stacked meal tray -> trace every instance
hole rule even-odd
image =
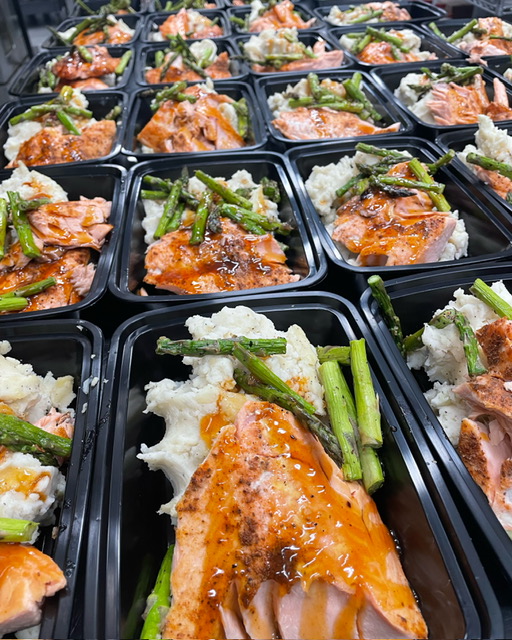
[[[11,99],[0,108],[0,637],[93,638],[512,638],[512,547],[508,497],[511,449],[508,354],[512,296],[498,284],[492,290],[511,305],[501,312],[469,294],[477,282],[512,284],[512,25],[495,18],[448,20],[442,10],[422,0],[352,4],[327,0],[273,1],[211,0],[81,0],[10,84]],[[17,539],[6,530],[28,520]],[[489,408],[489,395],[503,403]]]

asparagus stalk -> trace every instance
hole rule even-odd
[[[247,103],[245,98],[241,98],[239,101],[231,103],[235,109],[237,116],[237,130],[239,135],[245,140],[248,136],[250,131],[249,122],[249,112]]]
[[[401,38],[375,28],[369,26],[366,28],[366,32],[375,39],[383,41],[393,45],[402,52],[407,54],[410,50],[410,47],[405,46]]]
[[[163,65],[165,60],[165,56],[164,51],[160,50],[156,50],[154,58],[154,62],[155,68],[159,68]]]
[[[269,355],[286,353],[287,342],[285,338],[263,339],[255,339],[242,336],[236,338],[228,339],[181,340],[171,340],[165,337],[160,337],[157,342],[156,354],[161,355],[188,356],[200,357],[207,355],[232,355],[235,346],[240,345],[248,351],[256,355],[264,357]]]
[[[29,302],[26,298],[10,296],[6,297],[1,296],[0,299],[0,313],[5,313],[9,312],[20,311],[24,309],[28,306]]]
[[[238,223],[243,229],[249,233],[257,235],[263,235],[267,232],[260,224],[251,217],[246,214],[249,213],[253,213],[249,211],[236,206],[236,205],[223,204],[215,208],[215,215],[218,217],[222,216],[227,217]]]
[[[172,564],[174,549],[174,545],[170,545],[163,559],[162,564],[158,573],[155,585],[147,600],[148,609],[140,637],[143,640],[155,640],[160,637],[162,622],[166,612],[170,605],[171,595],[171,582]]]
[[[61,43],[65,46],[70,46],[72,43],[71,39],[66,38],[61,35],[57,30],[51,27],[47,27],[50,31],[56,40],[56,41]]]
[[[361,442],[363,446],[378,447],[382,445],[382,436],[380,424],[380,415],[377,397],[375,393],[366,354],[366,344],[364,339],[350,341],[350,350],[351,367],[354,383],[354,391]]]
[[[356,55],[360,54],[372,41],[372,36],[368,34],[364,34],[355,44],[352,48],[352,53]]]
[[[0,518],[0,542],[14,542],[21,543],[32,542],[34,535],[38,528],[39,524],[36,522],[25,520],[1,517]]]
[[[368,13],[363,14],[352,20],[346,23],[350,25],[366,22],[373,19],[378,18],[383,14],[383,10],[375,10],[377,11],[372,11]]]
[[[86,4],[83,0],[75,0],[75,3],[81,8],[89,15],[94,15],[94,11],[89,7]]]
[[[470,377],[481,375],[487,372],[485,367],[481,363],[478,350],[478,343],[475,335],[466,317],[461,313],[456,311],[454,315],[454,323],[459,332],[467,362],[468,372]]]
[[[343,365],[350,365],[350,347],[346,347],[342,346],[338,347],[330,346],[316,348],[317,354],[320,364],[327,362],[332,361],[338,362]]]
[[[336,196],[339,198],[343,197],[346,193],[350,191],[364,176],[360,173],[359,174],[350,179],[345,185],[336,190]]]
[[[473,19],[460,29],[453,33],[448,37],[446,39],[448,43],[453,43],[458,40],[461,39],[475,27],[478,23],[478,19]]]
[[[448,309],[432,318],[428,324],[436,328],[441,329],[453,323],[455,318],[455,310],[451,309]],[[407,353],[422,347],[423,345],[422,336],[426,327],[424,326],[414,333],[404,338],[404,346]]]
[[[319,366],[319,377],[324,388],[326,405],[332,428],[338,440],[342,453],[343,458],[342,469],[346,480],[351,481],[360,480],[362,476],[361,464],[357,452],[357,445],[353,427],[349,418],[346,401],[341,391],[343,383],[339,366],[336,361],[328,361]]]
[[[356,150],[369,154],[392,159],[394,158],[401,159],[403,158],[403,153],[394,150],[381,148],[370,144],[360,142],[355,146]]]
[[[252,210],[252,205],[251,201],[239,195],[235,192],[222,184],[212,177],[200,170],[195,170],[195,177],[205,184],[210,190],[219,195],[227,203],[236,205],[244,209]]]
[[[91,51],[84,46],[78,45],[77,47],[76,45],[76,50],[84,62],[91,63],[93,62],[93,55]]]
[[[247,374],[244,370],[236,368],[233,375],[237,384],[246,392],[257,396],[267,401],[278,405],[294,414],[319,440],[331,458],[340,466],[342,463],[342,456],[338,441],[333,433],[330,429],[319,417],[304,410],[303,406],[291,395],[292,390],[288,388],[288,390],[283,392],[267,384],[261,384],[257,375],[253,377]]]
[[[45,279],[28,284],[5,294],[0,295],[0,300],[4,300],[8,298],[25,298],[29,296],[38,294],[57,283],[57,281],[53,276]]]
[[[278,183],[270,178],[263,177],[260,182],[263,192],[264,196],[272,201],[277,204],[281,201],[281,195]]]
[[[475,153],[467,153],[466,160],[468,163],[477,165],[489,171],[495,171],[507,178],[512,179],[512,165],[492,159],[492,158]]]
[[[383,316],[384,321],[389,329],[394,340],[403,356],[405,352],[402,329],[400,320],[393,307],[391,299],[386,289],[382,278],[378,275],[373,275],[368,278],[369,286]]]
[[[202,243],[204,240],[207,221],[213,201],[213,191],[205,190],[202,195],[199,204],[192,227],[189,243],[193,245]]]
[[[36,448],[45,453],[65,458],[70,458],[72,443],[71,439],[61,437],[47,432],[15,416],[4,414],[0,414],[0,444],[8,448],[12,448],[28,446]]]
[[[133,50],[127,50],[121,57],[118,64],[115,69],[114,71],[115,75],[122,75],[124,72],[133,54]]]
[[[374,121],[380,121],[383,117],[374,107],[370,100],[366,96],[360,88],[360,81],[361,73],[355,72],[352,78],[343,81],[343,85],[345,88],[349,97],[357,102],[362,103]]]
[[[0,259],[4,259],[5,253],[6,238],[8,215],[8,209],[6,200],[0,197]]]
[[[184,202],[179,202],[176,206],[175,211],[166,226],[165,233],[167,233],[178,230],[181,224],[182,217],[184,212],[185,206]]]
[[[317,101],[314,98],[306,97],[294,99],[289,100],[289,104],[291,108],[295,108],[303,106],[310,108],[328,108],[339,111],[344,111],[354,113],[361,113],[365,110],[365,106],[359,102],[353,102],[339,98],[333,98],[329,100]]]
[[[40,257],[41,253],[35,242],[30,225],[28,221],[26,213],[21,210],[20,206],[21,198],[17,192],[8,191],[7,194],[9,201],[9,206],[13,225],[17,233],[23,253],[30,258]]]
[[[426,165],[428,170],[431,175],[434,175],[438,170],[440,168],[445,165],[450,163],[455,156],[455,150],[451,149],[437,160],[433,163],[429,163]],[[512,166],[511,169],[512,171]]]
[[[444,40],[448,39],[446,37],[441,31],[435,22],[430,22],[428,25],[431,30],[435,35]]]
[[[117,119],[122,112],[122,106],[120,105],[116,105],[105,115],[104,120],[117,120]]]
[[[157,239],[161,238],[166,232],[167,227],[175,212],[181,190],[182,184],[181,178],[174,182],[168,197],[164,205],[164,209],[156,230],[155,229],[154,238]]]
[[[400,187],[400,188],[415,189],[439,194],[444,191],[445,185],[434,181],[430,183],[412,180],[396,176],[391,176],[382,175],[378,176],[370,176],[370,183],[374,186],[386,185]]]
[[[473,295],[486,304],[499,316],[512,320],[512,306],[508,303],[495,292],[482,280],[478,278],[470,288],[470,291]]]
[[[235,205],[223,204],[218,207],[219,215],[224,215],[236,221],[244,227],[250,230],[252,228],[256,234],[259,229],[271,232],[275,232],[284,235],[288,235],[291,230],[290,225],[278,221],[272,220],[263,215],[257,213],[251,210],[241,208]]]
[[[71,117],[63,110],[55,112],[58,119],[68,131],[74,135],[81,135],[81,131],[77,127],[75,123]]]
[[[430,183],[435,183],[432,177],[417,158],[412,158],[409,162],[409,168],[421,182]],[[451,208],[445,197],[441,194],[433,192],[428,192],[429,196],[437,210],[446,212],[451,211]]]

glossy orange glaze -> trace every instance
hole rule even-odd
[[[215,413],[209,414],[203,417],[200,422],[200,431],[201,437],[209,449],[211,447],[213,442],[219,433],[222,427],[226,425],[228,422],[223,412],[219,410]]]
[[[98,78],[107,74],[113,73],[119,62],[119,58],[112,57],[105,47],[94,46],[88,49],[93,58],[91,62],[85,62],[77,50],[72,50],[66,54],[53,65],[52,70],[55,75],[62,80],[73,80],[94,78]]]
[[[122,29],[118,25],[107,26],[108,33],[108,37],[103,30],[91,33],[81,32],[73,41],[74,45],[108,44],[122,44],[131,41],[133,37],[133,35]]]
[[[386,64],[410,62],[424,60],[424,58],[414,53],[403,53],[396,49],[398,60],[393,54],[393,49],[391,44],[387,42],[377,41],[368,44],[357,57],[360,61],[370,64]],[[437,55],[433,54],[428,59],[437,59]],[[392,35],[399,36],[396,32],[391,32]]]
[[[51,476],[48,471],[41,471],[36,468],[32,469],[31,468],[7,466],[4,469],[0,468],[0,494],[4,494],[10,491],[15,491],[23,494],[28,497],[31,494],[37,494],[39,498],[44,501],[47,496],[46,492],[47,485],[43,488],[37,488],[40,483]],[[7,461],[10,455],[9,451],[3,449],[0,453],[0,465]]]
[[[180,66],[171,65],[165,73],[163,79],[161,75],[163,67],[156,67],[146,71],[146,81],[151,84],[155,84],[163,82],[174,82],[182,80],[192,81],[204,79],[199,74],[180,63]],[[230,62],[229,57],[227,52],[220,53],[212,64],[204,68],[205,74],[213,79],[222,79],[232,77],[229,67]]]
[[[426,628],[411,591],[402,573],[391,536],[381,520],[374,504],[357,483],[346,483],[317,440],[286,411],[266,402],[246,402],[235,423],[222,429],[205,461],[196,471],[178,507],[177,547],[172,577],[173,603],[166,619],[163,638],[224,638],[220,609],[228,604],[231,587],[235,586],[241,608],[248,608],[261,585],[269,581],[276,583],[277,595],[284,598],[295,585],[304,592],[319,589],[315,604],[302,612],[301,627],[314,638],[350,638],[354,632],[355,618],[369,593],[395,622],[403,625],[418,637],[426,637]],[[333,585],[349,596],[349,603],[335,621],[326,618],[325,584]]]

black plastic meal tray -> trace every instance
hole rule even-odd
[[[145,43],[161,42],[165,42],[165,38],[161,41],[155,41],[151,38],[152,34],[157,33],[160,25],[164,23],[170,15],[176,14],[178,12],[161,12],[147,15],[141,35],[141,41]],[[226,38],[232,34],[232,28],[230,23],[224,10],[218,9],[192,9],[212,20],[217,19],[217,24],[223,28],[223,35],[215,37],[207,36],[210,39],[217,40],[221,38]]]
[[[258,98],[263,116],[269,130],[271,138],[284,144],[289,147],[312,143],[316,144],[325,142],[327,140],[340,140],[344,138],[301,140],[292,140],[284,136],[272,123],[274,118],[267,101],[269,97],[277,93],[284,92],[288,86],[293,86],[306,77],[308,73],[297,73],[277,76],[267,74],[255,82],[255,91]],[[395,123],[400,123],[400,134],[410,134],[414,128],[413,122],[385,96],[376,88],[369,75],[363,72],[361,86],[362,90],[378,112],[384,116],[382,121],[374,124],[383,128]],[[354,71],[342,70],[326,70],[315,72],[320,81],[327,78],[340,82],[352,77]],[[384,133],[347,138],[351,141],[367,141],[375,139],[379,140],[390,135],[396,136],[396,133]]]
[[[152,0],[130,0],[130,4],[136,13],[145,13],[151,10]],[[100,8],[106,4],[108,0],[85,0],[85,3],[92,11],[97,12]],[[89,15],[83,8],[76,4],[72,11],[76,15],[81,16],[85,16]],[[113,14],[122,16],[126,14]]]
[[[474,173],[457,157],[453,161],[453,165],[460,173],[464,175],[470,185],[471,190],[474,194],[483,193],[491,198],[495,198],[502,206],[510,212],[512,205],[500,196],[490,186],[486,184]],[[469,144],[475,145],[475,134],[478,130],[478,126],[473,126],[461,131],[444,133],[436,139],[436,143],[441,147],[446,150],[452,149],[457,152],[461,151]],[[496,122],[498,128],[506,130],[512,136],[512,122],[506,123]]]
[[[47,319],[57,316],[76,316],[78,312],[90,307],[102,297],[107,290],[108,278],[113,261],[122,227],[124,214],[125,180],[125,170],[118,166],[105,164],[100,166],[96,165],[88,165],[80,167],[49,167],[37,168],[37,171],[53,179],[67,192],[69,200],[78,200],[81,195],[88,198],[101,197],[112,202],[111,212],[108,222],[114,227],[107,236],[104,244],[100,251],[91,250],[92,261],[96,263],[96,270],[91,289],[80,302],[66,306],[46,309],[38,311],[20,312],[13,314],[0,314],[0,332],[3,331],[4,323],[28,321],[32,322],[38,319]],[[11,176],[11,172],[0,171],[0,183]]]
[[[321,39],[325,41],[326,45],[325,47],[326,51],[330,51],[334,49],[341,49],[339,42],[329,36],[326,30],[317,32],[313,32],[308,30],[297,31],[297,39],[306,46],[313,47],[316,42]],[[248,63],[250,75],[259,78],[264,78],[271,77],[276,75],[283,76],[284,74],[297,73],[297,71],[277,71],[268,73],[264,72],[255,71],[250,63]],[[233,37],[232,40],[237,48],[239,55],[243,55],[242,47],[250,38],[259,34],[248,34]],[[335,69],[351,67],[354,65],[354,57],[349,53],[344,50],[344,57],[340,66],[334,67]],[[316,73],[318,70],[310,70]]]
[[[315,165],[323,166],[337,162],[344,156],[352,157],[355,152],[355,142],[339,142],[337,143],[324,143],[314,150],[310,147],[296,147],[285,154],[291,166],[290,170],[299,199],[303,205],[306,217],[310,224],[315,227],[320,241],[329,258],[335,266],[345,269],[356,276],[355,281],[361,292],[366,288],[366,280],[372,273],[379,273],[383,278],[441,269],[445,267],[469,266],[474,264],[510,258],[512,254],[512,222],[508,213],[496,201],[471,193],[467,182],[445,166],[436,175],[436,179],[446,185],[444,195],[464,221],[469,235],[469,256],[458,260],[430,263],[394,266],[358,266],[347,263],[349,253],[330,237],[305,188],[305,183]],[[415,138],[403,138],[396,136],[379,139],[378,146],[392,149],[405,150],[424,161],[431,162],[442,156],[442,151],[428,141]]]
[[[449,19],[435,20],[435,23],[441,33],[443,33],[445,37],[449,37],[454,33],[470,22],[471,18],[465,19]],[[444,40],[435,34],[426,22],[422,27],[423,27],[425,31],[434,37],[438,40],[443,42]],[[501,17],[502,19],[512,25],[512,21],[510,15],[505,15]],[[457,45],[453,44],[452,46],[460,50],[463,55],[469,57],[469,54],[459,49]],[[495,56],[483,56],[484,59],[488,59]],[[497,55],[506,55],[504,52]]]
[[[420,48],[421,52],[428,52],[433,53],[441,60],[462,58],[462,52],[439,39],[427,35],[420,25],[412,24],[409,22],[395,22],[393,23],[387,23],[383,28],[387,33],[391,30],[402,30],[406,29],[411,31],[416,35],[421,38],[421,44]],[[329,32],[330,36],[339,42],[341,37],[350,33],[358,33],[365,32],[367,25],[356,25],[347,27],[330,27]],[[358,59],[356,55],[352,54],[356,60],[356,63],[363,68],[369,68],[393,66],[396,64],[411,64],[397,60],[393,63],[383,65],[368,63]]]
[[[512,63],[510,55],[499,56],[485,57],[485,61],[487,65],[487,68],[495,72],[506,85],[512,84],[512,81],[508,79],[504,76],[505,71],[512,68]]]
[[[138,39],[145,19],[142,15],[122,15],[117,17],[116,19],[122,19],[129,28],[135,30],[132,39],[122,44],[107,44],[107,46],[114,47],[125,47],[133,43]],[[54,35],[50,35],[41,45],[41,48],[46,49],[65,49],[68,47],[60,41],[56,39]],[[63,32],[81,23],[84,19],[84,17],[76,17],[74,18],[69,18],[62,22],[56,29],[59,32]]]
[[[394,65],[387,65],[372,70],[371,73],[373,79],[384,91],[388,97],[392,100],[402,109],[406,110],[410,116],[417,124],[422,135],[433,139],[442,132],[454,130],[461,130],[470,126],[466,124],[458,125],[451,125],[447,126],[438,124],[431,124],[422,120],[401,102],[394,94],[404,76],[410,73],[421,73],[420,68],[425,67],[431,69],[434,73],[439,73],[443,61],[425,61],[425,62],[408,63],[402,64],[398,67]],[[494,95],[493,79],[497,77],[497,74],[484,67],[483,78],[485,82],[487,94],[492,101]],[[456,67],[469,66],[466,60],[450,60],[448,63]],[[512,90],[510,86],[505,85],[510,104],[512,104]]]
[[[324,23],[322,19],[317,16],[308,8],[306,4],[302,4],[294,2],[294,10],[305,22],[315,17],[315,21],[307,28],[297,28],[298,32],[303,31],[318,30],[324,27]],[[245,6],[241,6],[239,7],[231,7],[227,9],[227,16],[230,21],[231,17],[243,19],[250,14],[252,8]],[[232,24],[233,33],[238,34],[246,34],[250,32],[234,22]],[[252,33],[258,33],[261,31],[253,31]]]
[[[437,19],[446,15],[446,12],[438,7],[426,3],[419,0],[397,3],[399,7],[407,10],[411,16],[411,20],[406,22],[417,24]],[[327,18],[332,6],[337,6],[342,11],[347,11],[352,5],[361,3],[355,3],[347,4],[333,0],[317,0],[316,5],[318,6],[312,12],[323,21],[327,26],[356,26],[354,25],[336,25],[329,22]],[[395,23],[391,22],[379,22],[377,23],[363,23],[379,28],[383,25],[391,25]]]
[[[44,68],[46,63],[54,59],[59,55],[63,55],[71,50],[68,47],[57,54],[53,51],[43,51],[38,54],[23,66],[13,79],[9,88],[9,93],[16,96],[39,95],[48,96],[48,93],[44,93],[38,94],[37,87],[39,80],[39,73]],[[125,70],[121,76],[116,76],[116,85],[100,91],[124,89],[131,76],[136,57],[133,54]],[[107,46],[108,53],[113,57],[120,59],[123,54],[131,49],[130,47],[116,46],[115,47]],[[91,93],[89,89],[80,89],[85,93]]]
[[[144,309],[140,306],[150,303],[185,303],[221,297],[247,295],[247,290],[205,294],[177,294],[143,283],[146,272],[144,262],[147,246],[144,240],[145,232],[141,225],[145,213],[139,194],[145,174],[174,179],[180,178],[183,167],[187,168],[189,175],[193,175],[195,169],[200,169],[211,175],[229,178],[238,170],[246,169],[257,183],[264,176],[279,182],[282,198],[279,208],[280,219],[291,224],[293,229],[290,235],[279,239],[287,244],[287,263],[294,273],[301,276],[300,281],[255,289],[254,293],[266,294],[272,292],[302,289],[316,285],[326,276],[327,262],[322,252],[318,253],[312,245],[298,204],[294,196],[285,166],[281,156],[271,152],[256,151],[252,153],[232,153],[229,157],[215,158],[207,154],[197,154],[185,160],[160,159],[139,164],[130,173],[131,189],[122,245],[118,255],[118,263],[110,278],[110,290],[117,297],[125,301],[139,305],[139,311]],[[138,294],[141,285],[148,294],[143,296]]]
[[[185,319],[196,314],[208,316],[226,306],[245,305],[268,316],[280,330],[295,323],[300,325],[314,345],[339,344],[362,336],[364,325],[354,306],[339,297],[326,293],[297,294],[286,293],[198,303],[139,315],[119,327],[112,340],[101,419],[110,426],[100,432],[94,479],[95,491],[91,506],[87,572],[84,607],[87,614],[84,638],[131,638],[139,636],[146,595],[153,585],[157,570],[172,535],[169,516],[156,515],[160,505],[172,497],[171,488],[163,473],[154,473],[136,457],[142,442],[150,446],[161,440],[164,431],[164,420],[145,412],[145,387],[149,382],[169,378],[185,380],[190,372],[179,359],[155,356],[157,337],[185,338],[189,335],[184,326]],[[435,484],[425,485],[402,431],[404,423],[401,411],[394,413],[389,403],[400,399],[400,393],[371,336],[367,335],[370,364],[376,375],[382,375],[384,387],[377,386],[383,418],[384,446],[379,452],[385,471],[385,484],[374,496],[381,515],[397,542],[405,572],[416,594],[433,638],[462,638],[499,637],[503,632],[501,617],[486,577],[440,475],[434,467]],[[441,493],[445,497],[443,519],[464,558],[459,565],[434,505]],[[425,447],[425,462],[430,465],[433,459]]]
[[[67,587],[45,601],[42,612],[41,637],[52,638],[70,638],[75,619],[82,604],[79,594],[79,576],[83,568],[82,563],[87,527],[86,511],[88,504],[98,416],[100,384],[88,384],[88,393],[83,382],[101,381],[103,339],[100,330],[90,323],[78,320],[38,320],[24,322],[11,318],[12,322],[2,324],[2,340],[8,340],[13,348],[7,355],[32,366],[37,375],[45,376],[50,370],[56,377],[70,375],[74,378],[73,389],[77,397],[72,404],[76,412],[74,436],[71,457],[65,471],[66,485],[62,508],[57,512],[55,526],[43,527],[36,545],[45,553],[51,556],[64,573],[67,580]]]
[[[136,70],[136,80],[138,84],[148,87],[165,86],[169,84],[168,82],[162,82],[155,84],[151,84],[146,81],[145,74],[146,70],[150,67],[154,67],[155,61],[155,53],[166,49],[168,45],[164,42],[143,46],[139,52]],[[237,52],[233,43],[228,40],[216,40],[217,51],[217,55],[227,51],[230,61],[229,65],[232,76],[225,80],[241,80],[247,77],[249,70],[247,63],[243,60],[237,58]],[[200,40],[189,41],[187,43],[191,44]],[[216,80],[218,82],[223,80]]]
[[[147,160],[162,157],[187,157],[191,152],[169,153],[158,152],[154,153],[144,153],[136,137],[153,116],[150,104],[156,90],[152,88],[136,93],[132,102],[124,139],[123,152],[132,156],[136,156],[139,160],[143,159]],[[241,82],[231,81],[215,81],[214,85],[217,93],[226,95],[238,102],[244,96],[248,104],[250,124],[252,131],[252,137],[246,146],[239,149],[223,149],[210,151],[214,156],[241,151],[251,151],[261,147],[266,143],[267,135],[254,93],[250,86]],[[167,86],[172,86],[169,82]]]
[[[122,106],[122,111],[117,120],[117,131],[110,152],[104,156],[87,160],[82,160],[71,163],[59,163],[51,165],[31,165],[31,168],[37,168],[41,166],[64,167],[90,164],[110,160],[119,154],[126,124],[128,96],[124,93],[119,91],[104,90],[100,92],[94,92],[87,95],[89,105],[87,108],[93,112],[93,117],[97,120],[101,120],[117,105]],[[9,119],[25,111],[34,105],[45,103],[55,96],[44,94],[25,98],[18,98],[6,104],[0,111],[0,167],[4,169],[9,162],[5,156],[3,149],[8,137]]]
[[[485,559],[489,574],[495,579],[500,571],[507,582],[508,591],[512,580],[512,542],[494,514],[485,495],[473,480],[444,431],[437,418],[423,395],[424,391],[432,386],[424,373],[411,371],[397,349],[373,298],[367,289],[361,299],[361,305],[367,321],[396,376],[418,422],[422,427],[420,431],[430,444],[443,471],[456,491],[467,512],[466,522],[474,538],[480,540],[479,551]],[[387,282],[386,287],[396,312],[402,322],[402,327],[405,335],[415,331],[432,318],[433,314],[452,299],[454,291],[461,287],[467,292],[477,277],[489,284],[502,279],[510,291],[512,284],[512,263],[498,265],[483,265],[479,268],[446,270],[431,275],[412,278],[401,278]],[[508,594],[497,591],[509,605]]]

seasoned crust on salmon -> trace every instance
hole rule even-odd
[[[206,232],[205,240],[198,245],[190,245],[189,241],[191,233],[191,229],[182,229],[167,234],[148,248],[145,261],[146,275],[143,282],[180,294],[187,293],[193,294],[240,290],[271,286],[297,281],[301,277],[292,274],[291,269],[285,265],[286,256],[272,234],[256,235],[247,233],[238,224],[226,219],[222,219],[222,233]]]

